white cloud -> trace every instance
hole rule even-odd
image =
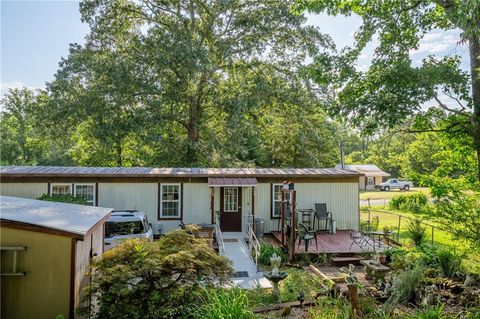
[[[454,50],[458,44],[459,40],[459,31],[454,30],[446,31],[439,30],[435,30],[430,33],[426,34],[419,42],[419,48],[411,51],[411,55],[424,54],[428,55],[431,54],[441,54],[439,53],[447,54]]]
[[[36,87],[30,86],[20,81],[7,82],[1,81],[0,82],[0,97],[3,98],[3,97],[8,91],[10,89],[20,88],[25,87],[29,89],[34,90],[39,89],[39,87]]]

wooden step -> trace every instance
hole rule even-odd
[[[360,257],[354,257],[350,256],[348,257],[333,257],[331,258],[331,262],[336,266],[346,266],[350,264],[356,265],[360,265],[360,261],[364,259]]]

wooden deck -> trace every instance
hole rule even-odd
[[[372,240],[368,244],[361,247],[354,243],[352,246],[352,240],[350,236],[350,230],[338,230],[335,235],[327,232],[317,232],[318,249],[314,239],[309,242],[307,253],[316,254],[326,253],[327,254],[359,254],[365,252],[381,251],[386,247],[382,243],[379,247],[377,241],[374,248]],[[305,248],[303,240],[299,247],[298,245],[298,239],[295,244],[295,252],[296,254],[305,252]],[[281,236],[280,232],[272,232],[271,234],[273,239],[279,244],[281,243]]]

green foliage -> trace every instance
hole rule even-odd
[[[393,210],[397,210],[410,212],[415,213],[420,213],[424,211],[428,203],[428,198],[425,194],[420,192],[415,192],[417,193],[399,195],[392,198],[389,203],[389,208]]]
[[[407,232],[409,237],[416,246],[419,246],[425,242],[427,235],[425,226],[423,226],[423,222],[422,219],[415,218],[415,219],[410,220],[407,226]]]
[[[220,318],[227,319],[246,319],[257,318],[250,310],[250,303],[247,292],[240,288],[232,288],[230,289],[204,289],[199,293],[198,304],[198,308],[192,312],[191,316],[194,318],[203,319],[216,319]]]
[[[413,315],[407,317],[410,319],[451,319],[455,318],[454,316],[446,314],[443,313],[444,305],[440,305],[436,306],[431,306],[421,309],[417,309]]]
[[[196,238],[189,233],[194,229],[190,228],[186,230],[176,230],[168,233],[156,242],[152,242],[136,239],[126,241],[119,246],[107,251],[97,260],[93,262],[91,275],[93,280],[87,291],[87,295],[92,294],[98,295],[98,306],[95,318],[176,318],[190,312],[195,301],[195,292],[202,286],[222,285],[228,280],[233,271],[227,258],[218,255],[210,248],[204,240]]]
[[[384,306],[386,310],[391,310],[395,307],[400,304],[405,304],[413,300],[415,296],[417,287],[423,279],[423,268],[421,267],[417,266],[412,269],[407,269],[400,272],[396,274],[393,280],[393,293],[385,303]]]
[[[414,268],[417,264],[420,258],[420,253],[414,249],[410,249],[402,247],[397,247],[395,248],[391,248],[386,251],[386,255],[389,254],[391,259],[391,264],[394,269],[398,270],[402,270]]]
[[[458,255],[450,249],[446,248],[428,245],[424,245],[419,248],[421,255],[421,259],[424,265],[429,267],[433,267],[437,269],[440,273],[443,276],[451,278],[459,272],[461,264],[462,257]]]
[[[322,285],[322,281],[318,276],[313,276],[307,272],[302,269],[289,269],[287,278],[281,283],[280,292],[280,298],[281,302],[286,302],[295,301],[301,292],[303,293],[306,299],[313,299],[320,293],[325,291]]]
[[[57,195],[53,195],[43,194],[41,196],[36,199],[41,200],[56,202],[70,203],[73,204],[87,205],[87,203],[86,199],[80,197],[76,197],[70,194]]]
[[[312,318],[321,319],[346,319],[350,318],[351,311],[351,307],[348,301],[344,299],[330,298],[321,298],[316,301],[314,306],[309,308],[308,312]]]
[[[258,262],[264,265],[269,266],[270,264],[270,258],[271,258],[273,254],[275,254],[280,257],[281,257],[283,263],[287,260],[287,257],[281,247],[277,247],[270,244],[262,243],[260,249],[260,253],[258,257]]]

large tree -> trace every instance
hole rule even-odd
[[[424,103],[433,100],[441,107],[447,111],[458,115],[457,121],[452,123],[450,127],[440,129],[443,131],[469,123],[468,132],[472,139],[477,155],[477,173],[480,180],[480,79],[479,75],[480,63],[480,3],[476,0],[361,0],[299,0],[300,7],[316,12],[325,12],[332,15],[359,15],[364,22],[355,35],[355,45],[344,49],[338,57],[325,54],[319,54],[312,65],[312,77],[319,83],[330,83],[340,92],[333,108],[336,112],[350,118],[365,129],[372,131],[382,125],[393,127],[401,122],[411,114],[420,111]],[[460,69],[459,57],[447,56],[439,58],[431,57],[425,59],[419,67],[413,65],[408,53],[418,48],[421,37],[434,29],[446,30],[461,29],[459,42],[468,43],[470,60],[469,74]],[[370,43],[374,43],[373,39],[378,39],[371,65],[366,72],[359,71],[354,66],[363,50]],[[456,105],[452,105],[439,98],[439,91],[449,96]]]
[[[305,16],[291,13],[293,1],[230,0],[208,0],[128,1],[86,0],[81,3],[82,19],[92,27],[85,46],[73,46],[69,57],[64,60],[51,89],[58,104],[58,113],[63,114],[66,109],[78,114],[78,119],[91,121],[88,130],[100,141],[117,151],[116,165],[124,164],[123,155],[125,141],[132,138],[132,133],[142,131],[138,126],[146,126],[147,145],[167,145],[162,141],[169,141],[178,151],[164,155],[178,157],[177,164],[190,165],[206,165],[205,155],[214,153],[217,136],[213,133],[220,130],[231,132],[238,123],[229,120],[238,119],[238,114],[252,113],[277,99],[285,85],[274,78],[288,79],[287,87],[295,87],[303,92],[311,90],[309,84],[298,79],[305,59],[320,52],[321,47],[330,47],[329,38],[322,35],[313,27],[305,25]],[[250,79],[248,87],[239,83],[237,79]],[[298,101],[291,97],[292,105],[298,105]],[[282,105],[289,104],[282,95]],[[224,123],[220,127],[211,123]],[[270,69],[265,77],[264,69]],[[271,76],[272,68],[277,73]],[[236,84],[227,88],[228,83]]]

